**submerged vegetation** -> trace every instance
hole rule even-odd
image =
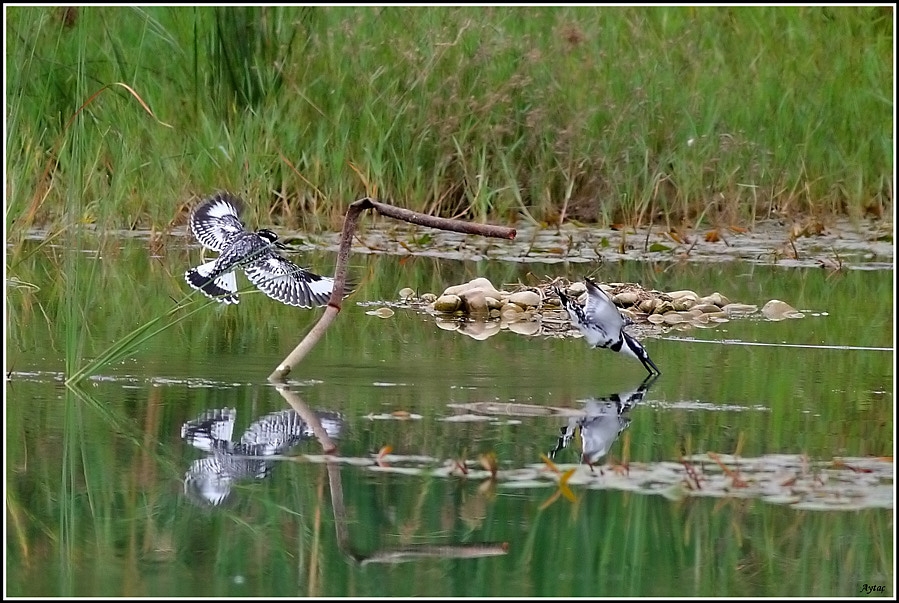
[[[893,17],[891,7],[838,8],[398,7],[238,7],[218,8],[16,7],[7,9],[7,231],[14,238],[36,225],[58,230],[88,223],[104,229],[147,228],[162,230],[178,222],[194,198],[225,187],[256,201],[257,219],[291,227],[337,230],[349,203],[364,195],[429,214],[492,222],[665,224],[726,222],[747,225],[768,215],[879,215],[892,211]]]

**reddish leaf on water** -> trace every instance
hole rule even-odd
[[[394,450],[390,444],[382,446],[376,458],[377,464],[382,467],[386,467],[390,465],[383,459]]]

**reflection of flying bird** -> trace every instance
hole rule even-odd
[[[654,381],[658,378],[658,374],[649,374],[636,390],[628,390],[605,397],[587,399],[585,405],[585,416],[570,418],[568,424],[561,428],[557,446],[547,454],[552,459],[562,449],[568,446],[579,428],[582,446],[581,461],[592,466],[608,453],[612,445],[632,421],[626,414],[642,400]]]
[[[564,294],[560,289],[555,288],[562,305],[567,311],[572,322],[583,335],[590,347],[597,348],[606,348],[641,361],[650,374],[660,374],[659,370],[649,357],[644,347],[635,339],[624,331],[624,327],[631,322],[626,321],[608,295],[589,278],[585,278],[588,295],[586,305],[582,307],[573,299]]]
[[[236,271],[242,269],[250,281],[268,296],[285,304],[308,308],[326,305],[333,289],[333,279],[315,274],[298,266],[275,251],[286,247],[272,230],[264,229],[255,232],[247,231],[239,217],[242,202],[228,193],[218,193],[200,203],[192,212],[189,220],[190,230],[204,247],[220,253],[219,257],[187,271],[184,276],[189,285],[209,297],[226,304],[238,303]]]
[[[194,461],[185,475],[184,485],[185,491],[193,500],[215,506],[225,501],[230,494],[233,482],[244,479],[263,479],[271,472],[272,462],[267,457],[282,454],[301,442],[314,437],[312,428],[294,410],[284,410],[268,414],[258,419],[249,426],[238,442],[232,442],[232,437],[236,410],[227,408],[206,411],[195,420],[185,422],[182,427],[181,437],[195,447],[208,453],[207,457]],[[329,437],[339,438],[343,423],[341,414],[331,412],[316,413]]]

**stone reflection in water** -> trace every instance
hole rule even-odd
[[[232,408],[207,410],[196,419],[183,424],[181,437],[195,447],[208,453],[206,457],[193,462],[185,475],[184,490],[189,499],[201,506],[219,506],[229,498],[233,484],[240,480],[264,479],[270,472],[273,465],[271,456],[283,454],[299,443],[314,437],[313,429],[293,410],[285,410],[271,413],[259,418],[248,427],[237,443],[232,440],[236,410]],[[343,427],[343,417],[337,412],[317,412],[316,414],[329,437],[338,438]]]
[[[552,460],[558,452],[569,445],[579,428],[582,446],[581,461],[589,465],[595,464],[608,453],[612,445],[623,431],[629,426],[631,420],[628,414],[644,397],[659,375],[650,373],[636,389],[614,393],[605,397],[587,399],[585,403],[585,415],[570,418],[567,425],[562,428],[556,447],[547,454]]]

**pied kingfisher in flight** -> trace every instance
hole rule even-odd
[[[220,192],[203,201],[191,212],[189,222],[190,230],[203,246],[220,254],[217,258],[187,271],[184,276],[188,284],[212,299],[228,304],[238,303],[236,271],[242,269],[250,281],[269,297],[288,305],[308,308],[327,304],[333,289],[333,279],[315,274],[282,257],[276,250],[286,248],[273,231],[264,228],[255,232],[247,231],[239,217],[242,203],[238,198],[227,193]]]
[[[593,348],[606,348],[641,361],[650,374],[662,374],[650,358],[644,347],[635,339],[624,331],[624,327],[632,322],[625,320],[609,296],[590,279],[586,277],[585,282],[588,296],[586,304],[583,308],[573,299],[569,297],[556,287],[555,291],[558,295],[562,305],[567,311],[572,322],[583,335],[588,344]]]

